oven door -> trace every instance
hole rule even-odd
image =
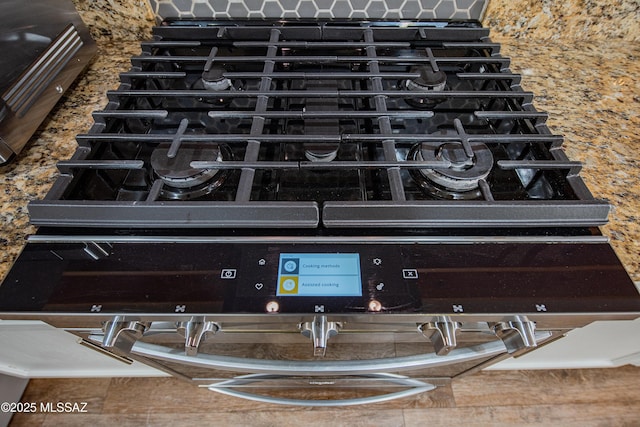
[[[113,333],[115,322],[107,324],[103,334],[91,334],[89,338],[115,351],[181,378],[191,380],[212,391],[247,399],[278,404],[310,406],[344,406],[379,402],[406,397],[429,391],[446,384],[454,377],[471,372],[510,356],[514,350],[504,335],[498,338],[495,324],[450,322],[453,337],[443,337],[442,328],[438,331],[437,324],[373,323],[355,320],[332,322],[325,316],[311,316],[310,318],[300,317],[298,322],[287,321],[222,323],[196,319],[185,323],[154,322],[142,332],[136,330],[136,322],[130,322],[117,334]],[[536,331],[530,344],[520,343],[519,353],[547,340],[555,334]]]

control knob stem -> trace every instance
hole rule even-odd
[[[300,325],[300,329],[303,336],[310,338],[314,347],[314,356],[325,357],[327,342],[330,337],[337,335],[341,326],[339,322],[328,322],[326,316],[322,315],[323,316],[314,316],[313,321],[309,322],[305,322]]]
[[[135,320],[126,320],[124,316],[115,316],[112,320],[105,322],[103,327],[104,335],[102,344],[104,348],[125,354],[129,354],[136,341],[141,338],[148,327],[148,324]]]
[[[495,333],[503,342],[509,353],[512,354],[523,350],[537,347],[537,343],[535,335],[535,322],[528,320],[526,316],[516,316],[512,319],[503,322],[499,322],[493,325],[493,329]]]
[[[457,346],[456,332],[460,329],[461,323],[453,321],[447,317],[440,317],[434,322],[429,322],[419,326],[419,331],[431,341],[437,355],[442,356],[446,355]]]
[[[213,322],[209,321],[205,321],[203,317],[193,317],[190,321],[178,323],[177,329],[179,333],[183,334],[185,338],[185,354],[189,356],[197,356],[199,346],[207,333],[215,334],[220,328]]]

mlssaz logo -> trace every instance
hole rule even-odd
[[[87,402],[40,402],[40,412],[55,413],[55,412],[64,413],[87,413]]]

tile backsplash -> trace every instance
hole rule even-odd
[[[153,12],[162,19],[171,18],[349,18],[360,19],[364,18],[407,19],[481,19],[489,0],[322,0],[162,0],[149,0]]]
[[[499,36],[548,40],[624,40],[632,42],[640,42],[640,0],[565,0],[558,2],[551,0],[384,0],[166,0],[72,0],[95,40],[141,40],[151,38],[151,29],[159,17],[185,17],[204,16],[216,18],[243,17],[250,18],[275,17],[313,17],[358,18],[364,16],[392,19],[454,19],[481,18],[484,25],[492,29],[492,37]]]

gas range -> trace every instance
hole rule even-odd
[[[592,196],[579,175],[581,163],[568,160],[562,149],[563,139],[545,126],[547,115],[532,107],[533,94],[525,91],[486,29],[474,22],[232,21],[172,20],[154,29],[154,40],[142,43],[142,54],[132,58],[132,70],[121,74],[121,87],[108,93],[109,102],[87,134],[77,136],[79,147],[71,159],[59,163],[60,176],[46,198],[30,203],[31,222],[39,227],[0,288],[0,317],[37,318],[82,335],[88,345],[203,382],[212,389],[241,397],[274,400],[235,390],[239,386],[299,387],[319,383],[359,388],[402,387],[411,390],[377,399],[406,396],[513,355],[525,353],[571,329],[602,319],[634,319],[640,315],[640,295],[597,226],[606,224],[610,204]],[[309,401],[284,400],[278,403],[310,405]]]

